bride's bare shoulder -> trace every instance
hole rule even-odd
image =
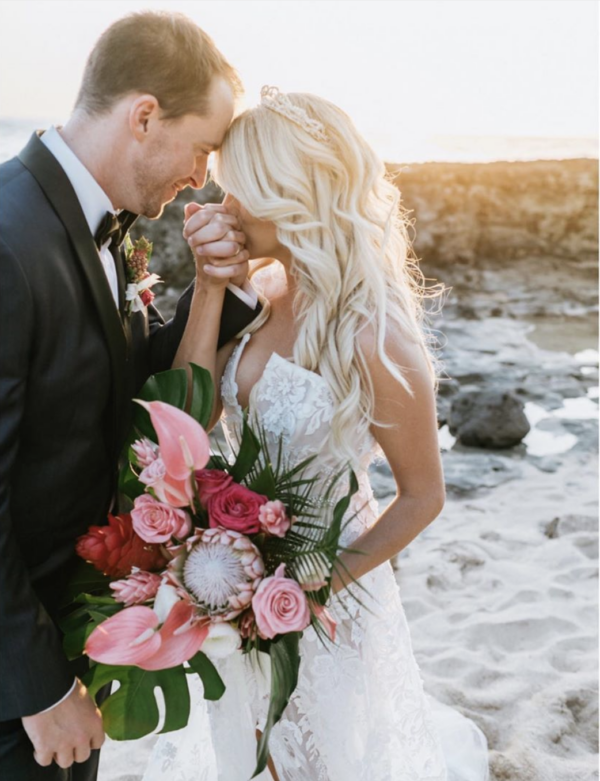
[[[258,262],[256,271],[252,272],[250,278],[253,286],[266,298],[271,300],[276,298],[285,293],[287,289],[287,282],[284,268],[280,262],[276,260],[265,259]]]

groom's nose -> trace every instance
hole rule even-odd
[[[189,185],[195,189],[201,189],[205,186],[207,177],[207,160],[206,156],[203,156],[197,160],[197,165],[192,175],[189,177]]]

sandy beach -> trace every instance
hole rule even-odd
[[[489,743],[491,781],[590,781],[598,777],[597,642],[598,471],[597,160],[525,164],[518,172],[530,184],[509,202],[500,187],[511,183],[515,164],[494,163],[495,172],[484,166],[435,164],[446,185],[435,192],[434,169],[414,166],[406,174],[406,205],[415,210],[424,273],[453,287],[435,327],[443,337],[448,378],[438,401],[439,432],[448,496],[442,513],[394,562],[425,691],[471,718],[483,729]],[[511,447],[464,444],[459,412],[470,403],[482,436],[487,433],[485,414],[472,394],[510,394],[527,419],[528,433]],[[157,256],[167,244],[168,266],[159,270],[164,277],[180,280],[164,293],[164,308],[172,305],[191,266],[180,239],[182,204],[170,206],[173,220],[139,226],[139,232],[155,239]],[[135,743],[107,743],[102,753],[100,781],[140,781],[154,736]],[[372,466],[372,482],[382,510],[392,497],[393,485],[388,467],[382,463]],[[466,208],[447,209],[453,194]],[[565,219],[561,229],[549,218]]]

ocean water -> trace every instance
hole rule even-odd
[[[368,139],[378,153],[388,162],[394,163],[445,162],[481,162],[547,159],[598,158],[598,139],[593,137],[578,138],[497,136],[439,135],[416,139],[402,138],[400,132],[397,137],[389,133],[374,135]],[[19,152],[35,129],[47,128],[55,119],[28,120],[0,118],[0,163]]]

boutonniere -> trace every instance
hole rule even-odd
[[[162,281],[158,275],[149,273],[148,268],[153,248],[153,244],[143,237],[133,243],[128,234],[125,239],[126,273],[127,277],[126,300],[126,313],[130,315],[135,312],[143,311],[154,299],[155,295],[151,289],[155,284]]]

